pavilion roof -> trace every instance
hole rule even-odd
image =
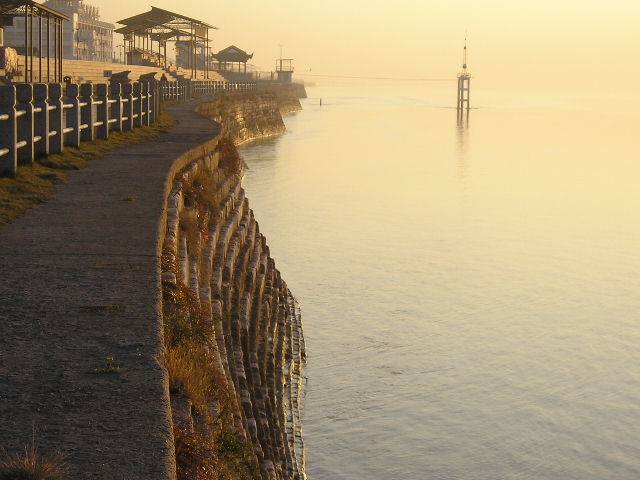
[[[207,37],[197,33],[179,29],[169,26],[160,26],[144,27],[137,25],[128,25],[117,29],[113,31],[124,35],[131,34],[136,34],[151,33],[159,37],[165,41],[171,38],[184,36],[185,37],[190,37],[192,36],[200,40],[206,40]]]
[[[172,28],[177,30],[188,29],[192,27],[212,29],[218,28],[203,21],[172,12],[152,6],[150,11],[126,18],[117,22],[126,26],[115,31],[122,33],[134,33],[146,31],[155,28]]]
[[[224,49],[213,55],[214,58],[220,62],[246,62],[253,57],[253,53],[249,54],[243,50],[239,48],[234,45],[232,45]]]
[[[70,18],[62,13],[38,3],[33,0],[2,0],[0,3],[0,16],[8,17],[23,16],[27,8],[30,8],[32,13],[41,17],[48,17],[46,16],[57,18],[64,20],[70,20]]]

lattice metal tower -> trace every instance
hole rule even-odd
[[[458,84],[457,107],[458,115],[462,115],[462,112],[466,109],[468,113],[470,106],[470,80],[471,76],[467,69],[467,40],[465,36],[465,41],[463,53],[463,63],[462,70],[458,75]]]

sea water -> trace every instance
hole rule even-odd
[[[480,81],[472,81],[472,109],[462,122],[456,121],[454,81],[320,80],[308,88],[302,111],[286,118],[288,134],[241,148],[249,167],[244,186],[283,277],[302,305],[308,356],[304,404],[304,431],[310,480],[536,479],[633,480],[640,478],[640,177],[638,96],[612,92],[494,92]]]

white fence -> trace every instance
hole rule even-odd
[[[148,126],[157,120],[159,109],[156,82],[136,82],[131,84],[66,84],[18,84],[0,87],[0,175],[15,175],[18,164],[30,164],[38,157],[62,152],[65,146],[78,146],[82,142],[108,138],[110,132],[130,130],[135,127]]]
[[[193,93],[201,95],[213,94],[221,92],[239,92],[252,91],[257,89],[257,84],[254,82],[230,82],[222,81],[200,80],[190,82]]]
[[[231,91],[243,92],[257,89],[255,83],[233,83],[203,80],[199,81],[184,80],[175,82],[145,82],[101,84],[66,84],[55,83],[17,84],[0,87],[0,175],[15,175],[19,164],[31,164],[36,158],[62,152],[65,146],[78,146],[82,142],[108,138],[110,132],[130,130],[135,127],[148,126],[157,120],[161,102],[169,100],[184,101],[193,98],[194,94],[205,95]]]

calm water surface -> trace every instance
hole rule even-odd
[[[475,107],[464,127],[456,124],[454,82],[368,82],[346,80],[309,87],[303,111],[286,118],[289,134],[241,149],[250,167],[244,185],[280,270],[303,307],[308,355],[304,429],[308,450],[308,472],[311,480],[516,479],[640,479],[640,166],[638,133],[640,98],[621,94],[491,93],[479,81],[474,84]]]

